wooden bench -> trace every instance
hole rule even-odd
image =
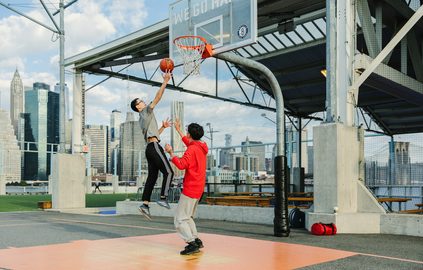
[[[263,197],[251,196],[226,196],[224,197],[208,197],[206,198],[206,202],[210,205],[214,205],[235,206],[242,206],[263,207],[270,207],[271,203],[270,202],[272,198],[268,197],[267,198]]]
[[[414,205],[420,209],[422,209],[423,207],[423,203],[419,203]]]
[[[385,197],[381,197],[376,199],[379,201],[377,202],[381,203],[385,203],[387,206],[389,211],[393,213],[392,208],[391,206],[392,202],[398,202],[399,206],[399,211],[401,211],[401,204],[403,203],[412,200],[409,198],[401,198]]]
[[[415,209],[405,210],[399,211],[399,213],[410,214],[423,214],[423,209],[421,208],[417,208],[419,209]]]
[[[274,192],[224,192],[219,194],[226,196],[264,196],[274,196]]]
[[[43,209],[51,209],[52,207],[52,202],[50,201],[39,201],[38,204],[38,208]]]
[[[291,197],[313,197],[313,192],[292,192],[288,193],[288,196]]]
[[[206,200],[207,204],[212,205],[238,206],[243,206],[264,207],[271,207],[271,202],[275,197],[269,197],[247,196],[225,196],[223,197],[207,197]],[[309,197],[288,197],[288,202],[294,202],[294,204],[288,206],[290,209],[295,207],[300,208],[309,208],[313,202],[313,198]]]

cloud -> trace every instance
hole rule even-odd
[[[102,44],[114,36],[117,31],[112,19],[108,17],[103,13],[101,4],[105,1],[78,1],[75,9],[70,8],[66,14],[65,19],[66,55],[69,56],[86,51],[86,50]]]
[[[11,15],[13,16],[6,17],[0,20],[0,35],[2,38],[2,42],[0,42],[0,59],[6,59],[11,57],[36,55],[45,53],[54,48],[55,46],[50,40],[52,33],[48,30],[21,16]],[[48,24],[44,15],[37,11],[30,11],[27,15],[46,24]]]
[[[114,22],[119,28],[124,28],[133,31],[138,30],[144,26],[144,23],[148,15],[145,5],[145,1],[141,0],[134,1],[132,0],[113,0],[110,5],[107,5],[108,9],[107,10],[110,14],[110,20]]]

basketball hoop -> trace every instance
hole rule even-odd
[[[180,36],[174,39],[173,42],[176,46],[183,59],[184,64],[183,73],[186,75],[190,74],[195,75],[200,75],[200,59],[210,57],[212,53],[212,45],[208,44],[205,38],[198,36],[186,35],[188,36]]]

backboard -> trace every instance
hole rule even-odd
[[[206,39],[208,43],[213,45],[213,54],[217,54],[255,43],[257,38],[257,0],[179,0],[170,4],[169,11],[170,24],[169,27],[169,54],[177,66],[183,62],[173,41],[176,37],[189,35],[201,36]]]

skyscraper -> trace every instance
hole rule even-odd
[[[247,137],[245,142],[242,142],[241,145],[243,146],[241,150],[244,154],[251,155],[258,157],[258,163],[257,167],[259,171],[264,171],[266,170],[265,163],[265,147],[261,141],[250,141],[248,137]]]
[[[171,118],[174,122],[177,119],[179,119],[181,128],[184,132],[185,127],[184,124],[184,102],[182,101],[173,101],[171,105]],[[176,155],[182,156],[183,153],[186,147],[185,146],[181,139],[182,139],[178,133],[174,128],[171,128],[171,144]],[[171,163],[172,168],[173,168],[175,178],[176,177],[181,177],[184,173],[184,172],[178,169]]]
[[[91,167],[95,169],[100,174],[107,173],[108,163],[109,142],[108,141],[109,137],[108,130],[108,126],[102,125],[86,125],[85,134],[89,140],[90,148]]]
[[[135,180],[137,176],[141,176],[141,171],[147,171],[147,161],[145,155],[145,141],[142,135],[141,129],[139,123],[135,119],[133,112],[127,112],[127,117],[125,122],[121,124],[120,144],[119,167],[119,173],[121,181]]]
[[[0,110],[0,126],[2,127],[0,130],[0,176],[7,182],[21,182],[21,154],[20,150],[18,146],[17,140],[12,127],[9,117],[5,111]]]
[[[116,166],[117,167],[117,160],[115,162],[115,158],[117,159],[119,144],[120,140],[120,126],[122,121],[121,118],[121,112],[117,109],[113,110],[110,119],[110,137],[109,158],[109,173],[117,173],[117,168],[114,167]]]
[[[112,112],[110,120],[110,130],[111,136],[110,134],[111,140],[111,142],[118,141],[119,141],[120,133],[120,125],[122,121],[121,118],[121,113],[120,111],[115,109]]]
[[[19,137],[19,124],[20,114],[24,112],[24,90],[22,81],[19,74],[18,70],[16,68],[10,87],[10,116],[12,125],[14,130],[14,134]]]
[[[232,146],[231,148],[232,140],[232,135],[230,134],[225,134],[225,148],[221,149],[220,154],[220,159],[219,157],[220,163],[221,164],[219,164],[221,168],[229,168],[231,164],[231,157],[230,153],[234,153],[235,151],[235,150]]]
[[[171,117],[174,122],[176,119],[180,119],[181,128],[183,131],[185,127],[184,124],[184,102],[180,101],[173,101],[171,105]],[[172,129],[171,127],[171,144],[174,150],[174,152],[181,153],[185,150],[185,147],[182,141],[180,136],[173,127]]]
[[[25,129],[25,141],[30,143],[28,148],[36,152],[25,152],[24,163],[24,179],[29,180],[46,180],[50,172],[50,163],[51,153],[57,150],[57,144],[59,144],[59,94],[51,91],[48,84],[38,82],[33,84],[33,89],[25,92],[25,114],[23,114]]]

